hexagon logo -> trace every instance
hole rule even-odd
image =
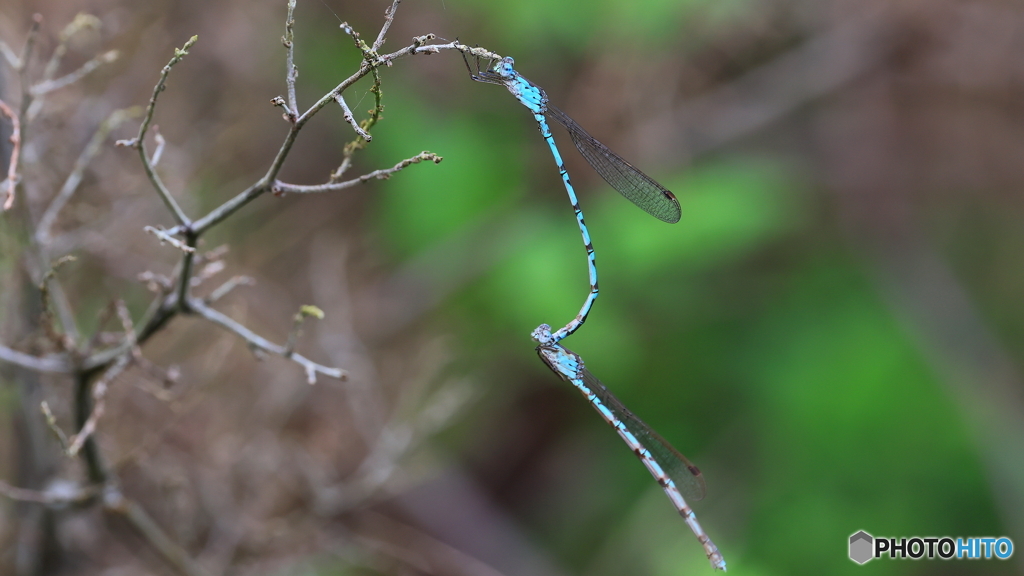
[[[857,563],[862,565],[872,559],[873,555],[873,537],[862,530],[850,536],[849,541],[849,555],[850,559]]]

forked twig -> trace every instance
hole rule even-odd
[[[152,121],[158,96],[165,88],[167,79],[173,66],[180,62],[188,53],[189,49],[197,42],[199,36],[192,36],[181,49],[175,49],[174,55],[168,63],[162,70],[160,78],[154,88],[152,96],[146,109],[146,115],[140,126],[138,135],[133,139],[117,141],[118,145],[136,148],[139,152],[143,165],[148,177],[161,198],[171,212],[178,224],[187,225],[191,222],[174,199],[155,171],[154,167],[146,152],[145,143],[145,136]]]
[[[189,300],[189,308],[204,318],[242,337],[248,344],[256,349],[284,357],[297,363],[305,368],[308,384],[315,384],[318,373],[340,380],[347,380],[347,372],[341,369],[320,365],[284,347],[268,341],[234,320],[218,311],[208,306],[202,300],[194,298]]]
[[[411,165],[426,161],[430,161],[436,164],[442,161],[443,157],[429,151],[425,151],[413,157],[403,160],[391,168],[376,170],[348,181],[315,185],[298,185],[275,181],[273,189],[275,194],[294,193],[318,193],[338,191],[375,179],[388,179],[393,174]]]
[[[85,170],[94,157],[99,153],[103,142],[112,131],[125,121],[141,114],[142,108],[137,106],[129,108],[116,110],[109,115],[95,132],[92,138],[82,151],[57,195],[53,199],[41,218],[37,227],[35,235],[38,242],[46,245],[50,239],[51,230],[59,213],[76,191],[82,180]]]
[[[359,124],[356,121],[352,112],[344,98],[340,93],[334,98],[342,108],[344,118],[353,128],[362,139],[368,142],[372,140],[371,135],[361,128]]]

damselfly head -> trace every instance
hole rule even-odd
[[[551,339],[552,339],[551,328],[548,324],[540,324],[531,334],[532,339],[542,345],[550,343]]]
[[[509,78],[515,75],[514,64],[514,59],[511,57],[505,57],[493,65],[491,71],[503,78]]]

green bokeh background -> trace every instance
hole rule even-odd
[[[998,35],[946,33],[964,15],[953,1],[891,8],[857,3],[743,0],[405,0],[384,51],[428,32],[516,57],[516,67],[591,132],[675,193],[683,209],[679,224],[665,225],[631,205],[592,173],[560,130],[554,131],[576,185],[597,254],[601,293],[586,324],[565,342],[621,401],[702,469],[708,497],[690,505],[736,575],[1021,574],[1021,552],[1008,561],[875,560],[861,567],[847,559],[847,538],[859,530],[886,536],[1008,536],[1024,546],[1024,418],[1020,369],[1024,355],[1024,233],[1024,130],[1024,82],[1009,65],[990,74],[1007,81],[976,88],[971,75],[1004,50]],[[500,87],[470,81],[457,52],[401,59],[382,71],[385,111],[351,174],[390,166],[425,149],[445,157],[439,165],[420,164],[347,195],[258,199],[232,221],[241,228],[303,202],[354,217],[374,265],[391,273],[411,272],[431,310],[391,338],[446,334],[451,373],[473,383],[474,402],[424,448],[450,469],[469,477],[516,532],[561,574],[656,576],[712,573],[698,543],[645,469],[585,401],[538,360],[529,333],[541,322],[560,327],[574,317],[588,291],[585,253],[555,167],[529,113]],[[729,96],[750,86],[741,81],[853,22],[877,28],[889,52],[824,91],[803,96],[769,122],[713,145],[704,146],[693,128],[716,114],[729,121]],[[300,102],[310,104],[357,68],[360,56],[330,11],[372,40],[388,2],[300,1],[296,26]],[[334,106],[319,115],[285,167],[282,179],[313,184],[334,165],[306,173],[303,155],[313,148],[335,159],[352,134]],[[195,214],[225,201],[247,170],[273,156],[270,144],[264,159],[233,158],[234,149],[211,152],[221,163],[186,186]],[[250,40],[275,90],[284,91],[279,33],[284,2],[258,3],[277,27]],[[309,272],[277,235],[254,242],[236,253],[298,278]],[[329,554],[307,569],[320,574],[367,574]],[[345,94],[359,118],[373,105],[366,78]],[[277,117],[259,109],[269,127],[251,142],[274,142],[285,131]],[[977,48],[961,60],[941,59],[947,44]],[[709,99],[723,108],[691,116],[677,112]],[[167,122],[168,140],[187,147],[182,123]],[[793,78],[779,72],[761,86],[784,92]],[[373,342],[377,354],[392,342]]]
[[[986,422],[991,395],[964,393],[981,384],[952,382],[972,375],[946,371],[922,326],[904,316],[886,290],[886,272],[844,224],[843,207],[816,166],[815,152],[749,142],[692,158],[668,150],[654,163],[619,150],[676,193],[684,211],[679,225],[664,225],[644,214],[587,173],[565,135],[555,131],[576,180],[596,248],[602,293],[587,324],[565,343],[631,408],[705,470],[709,496],[694,509],[736,574],[854,574],[1013,573],[1019,562],[876,561],[861,567],[847,559],[847,538],[861,528],[877,535],[1014,535],[1005,520],[1021,516],[998,496],[1023,489],[983,464],[1001,456],[988,445],[1000,433],[999,418]],[[558,326],[572,318],[587,292],[584,253],[557,175],[529,114],[499,87],[470,83],[456,54],[441,54],[444,84],[402,63],[385,72],[385,115],[366,154],[381,166],[425,148],[446,156],[441,166],[408,170],[379,188],[372,211],[373,233],[399,266],[445,245],[436,267],[441,276],[489,253],[481,270],[447,297],[433,318],[455,334],[459,364],[479,382],[484,398],[467,420],[438,440],[454,458],[487,479],[487,468],[509,447],[501,427],[532,418],[538,402],[556,402],[560,423],[537,450],[530,469],[495,482],[494,493],[533,541],[570,574],[709,574],[701,549],[644,470],[584,402],[535,358],[527,334],[542,321]],[[519,71],[548,88],[551,99],[588,93],[571,88],[580,71],[640,60],[664,68],[707,50],[720,31],[738,28],[766,5],[748,0],[603,2],[521,0],[505,3],[447,0],[414,8],[445,20],[448,29],[432,29],[516,58]],[[965,284],[981,296],[999,267],[1021,268],[1019,260],[977,262],[956,251],[985,252],[973,228],[990,228],[998,243],[1009,223],[992,222],[994,200],[979,195],[980,222],[925,229],[947,266],[980,266]],[[737,56],[735,77],[782,50],[777,46]],[[931,222],[957,218],[954,206],[926,205]],[[1019,305],[1014,307],[1008,329],[1020,332]],[[307,55],[310,69],[335,57]],[[790,3],[791,17],[814,7]]]

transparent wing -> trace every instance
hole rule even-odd
[[[600,400],[625,426],[652,455],[657,463],[662,467],[688,501],[702,500],[706,493],[706,485],[700,470],[675,449],[670,444],[630,411],[585,367],[582,371],[584,383]]]
[[[568,131],[576,147],[598,174],[616,190],[646,212],[659,219],[669,223],[675,223],[679,221],[681,214],[680,206],[674,194],[633,166],[590,135],[572,119],[556,107],[548,104],[546,115]]]

